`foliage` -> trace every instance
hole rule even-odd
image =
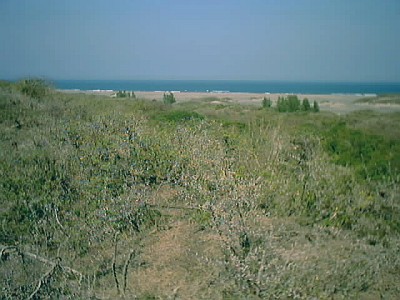
[[[164,93],[163,98],[163,102],[166,104],[172,104],[176,102],[176,101],[175,97],[173,93],[169,92],[170,93]]]
[[[319,105],[317,101],[314,101],[313,104],[313,111],[315,112],[319,112],[320,110]]]
[[[394,140],[388,140],[380,136],[368,134],[361,131],[349,128],[345,122],[340,122],[332,127],[326,134],[325,147],[328,152],[333,156],[335,162],[344,166],[354,166],[358,175],[366,179],[381,179],[386,177],[390,177],[399,172],[400,168],[400,161],[398,155],[400,148],[400,144]]]
[[[268,98],[264,97],[262,103],[262,107],[265,108],[270,108],[272,106],[272,102],[270,98]]]
[[[306,98],[304,98],[302,102],[302,105],[301,106],[303,111],[309,111],[311,110],[311,106],[308,99]]]
[[[277,110],[280,112],[287,112],[306,111],[311,111],[311,106],[309,100],[305,97],[301,102],[300,99],[296,96],[298,95],[290,95],[286,97],[282,97],[280,96],[278,97],[277,106]],[[318,103],[314,100],[313,107],[313,111],[315,112],[319,112],[319,107]]]
[[[136,99],[136,96],[134,92],[119,91],[115,94],[117,98],[131,98]]]
[[[166,110],[168,111],[159,112],[153,116],[154,119],[159,121],[163,121],[171,123],[175,123],[193,120],[203,120],[204,116],[198,113],[193,111],[179,110]]]
[[[33,98],[40,99],[47,95],[49,91],[49,83],[42,79],[24,79],[20,81],[19,81],[16,85],[17,90],[21,92],[21,93]]]
[[[277,108],[279,112],[294,112],[302,110],[305,111],[309,111],[310,109],[310,105],[308,99],[306,98],[301,102],[297,96],[298,95],[290,95],[285,98],[280,96],[278,98],[277,104]],[[314,103],[314,107],[315,107],[316,103],[315,101]],[[315,108],[314,111],[316,112]]]

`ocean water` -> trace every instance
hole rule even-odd
[[[381,94],[400,93],[400,83],[375,83],[371,82],[367,83],[339,82],[300,82],[278,81],[249,81],[227,80],[56,80],[52,83],[57,89],[76,90],[111,90],[144,91],[207,92],[228,92],[235,93],[239,92],[252,93],[282,93],[305,94]]]

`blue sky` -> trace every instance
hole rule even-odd
[[[228,1],[216,0],[108,0],[0,0],[0,79],[16,79],[27,76],[37,76],[52,79],[216,79],[261,80],[327,81],[385,81],[400,82],[400,0],[232,0]]]

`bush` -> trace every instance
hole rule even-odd
[[[289,95],[287,98],[283,97],[278,97],[277,107],[279,112],[292,112],[299,111],[300,109],[300,101],[297,96],[298,95]]]
[[[167,104],[172,104],[176,102],[176,100],[173,93],[169,92],[170,93],[164,93],[163,100],[164,103]]]
[[[174,111],[168,111],[164,113],[158,113],[154,118],[154,119],[162,121],[173,122],[181,122],[193,120],[203,120],[204,116],[196,112],[186,111],[180,110]]]
[[[287,97],[289,112],[293,112],[301,110],[300,109],[300,101],[296,95],[290,95]]]
[[[309,100],[305,97],[302,102],[300,99],[296,96],[298,95],[290,95],[285,98],[286,97],[278,97],[277,106],[278,111],[281,112],[294,112],[302,110],[303,111],[311,111],[311,106]],[[319,112],[319,108],[318,104],[315,100],[314,102],[313,111],[315,112]]]
[[[270,98],[268,98],[264,97],[262,103],[262,107],[265,108],[270,108],[272,105],[272,100],[271,102]]]
[[[315,112],[319,112],[320,110],[319,105],[317,101],[314,101],[313,106],[313,111]]]
[[[127,98],[125,97],[136,99],[136,96],[134,92],[119,91],[116,93],[116,97],[119,98]]]
[[[397,173],[400,169],[400,161],[397,154],[400,148],[400,144],[395,140],[388,140],[381,136],[366,133],[360,130],[348,128],[344,122],[340,122],[327,131],[324,140],[326,151],[332,156],[335,163],[344,166],[351,166],[355,168],[357,175],[365,179],[382,179]]]
[[[38,99],[42,98],[48,94],[50,87],[48,83],[45,80],[41,79],[26,79],[19,81],[16,86],[18,91],[32,98]]]
[[[302,110],[305,111],[309,111],[311,110],[311,106],[308,99],[306,98],[304,98],[302,102]]]

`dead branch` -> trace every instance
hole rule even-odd
[[[4,246],[0,245],[0,247],[2,247],[1,251],[0,252],[0,258],[3,259],[4,259],[4,258],[6,255],[6,251],[10,252],[10,250],[16,250],[17,252],[17,247],[13,246]]]
[[[131,250],[127,259],[124,266],[123,273],[124,277],[123,288],[123,293],[125,294],[127,283],[127,278],[128,268],[133,256],[134,256],[135,252],[135,250]]]
[[[0,257],[3,258],[5,254],[5,253],[14,251],[21,256],[30,258],[51,266],[52,268],[58,265],[61,269],[73,274],[78,277],[79,277],[79,282],[81,282],[83,275],[82,273],[74,269],[67,266],[64,266],[59,263],[59,261],[55,262],[46,258],[40,256],[26,251],[21,251],[18,247],[14,246],[5,246],[0,244],[1,251],[0,252]]]
[[[116,268],[116,262],[117,250],[118,236],[119,232],[116,232],[114,238],[114,254],[112,264],[112,269],[116,285],[117,289],[118,295],[120,295],[120,289],[119,282],[117,277]]]
[[[202,208],[198,206],[181,206],[165,205],[151,204],[147,204],[148,206],[161,209],[168,209],[185,210],[198,210]]]
[[[63,234],[67,236],[69,238],[70,238],[69,234],[66,231],[64,227],[61,223],[58,216],[57,208],[54,209],[54,210],[56,222],[60,227]]]
[[[27,299],[28,300],[33,299],[33,298],[39,291],[43,284],[44,285],[45,285],[47,281],[55,272],[58,267],[59,269],[59,264],[57,261],[51,268],[51,269],[46,272],[39,280],[37,285],[35,289],[32,293]]]

